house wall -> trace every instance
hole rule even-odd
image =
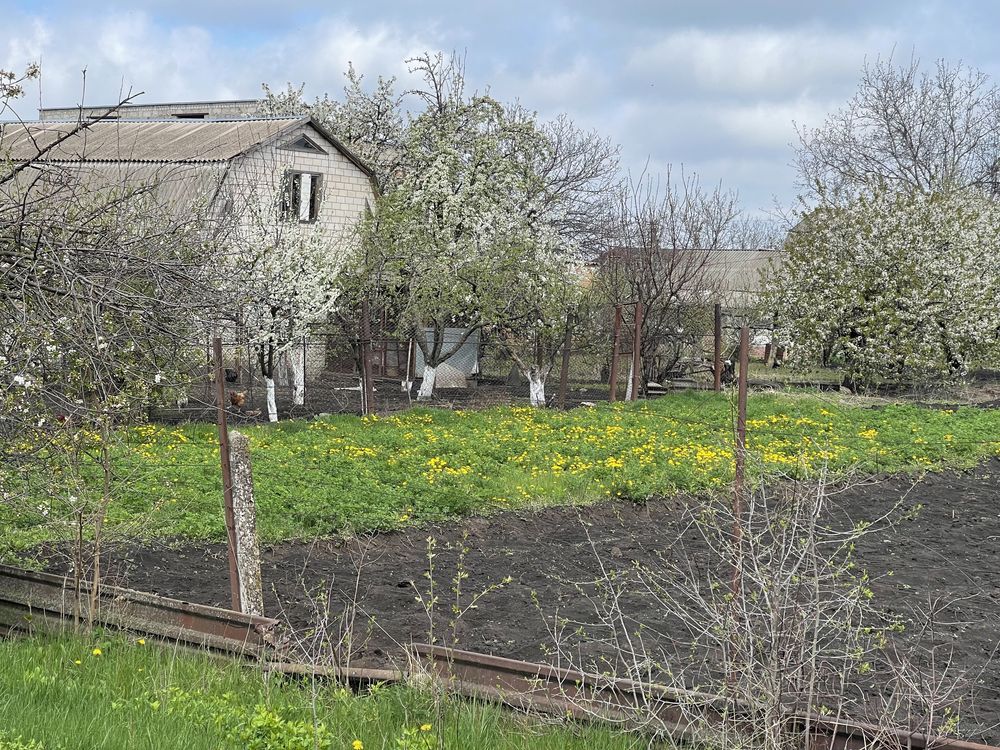
[[[278,206],[285,173],[290,170],[323,174],[318,218],[314,223],[288,222],[305,230],[318,230],[327,235],[331,241],[351,241],[355,229],[367,206],[374,206],[374,190],[369,176],[331,144],[309,124],[303,124],[274,143],[268,144],[233,163],[226,181],[226,189],[236,212],[248,212],[263,219],[278,219]],[[323,153],[294,150],[284,147],[300,138],[304,134],[327,152]]]

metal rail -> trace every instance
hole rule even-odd
[[[501,702],[512,707],[589,720],[600,719],[625,723],[643,715],[657,718],[657,729],[677,741],[698,742],[711,740],[712,729],[726,718],[753,727],[753,713],[748,709],[737,707],[722,697],[585,673],[573,670],[416,643],[413,647],[416,658],[438,676],[448,681],[450,688],[463,695]],[[933,736],[813,715],[793,714],[787,718],[789,735],[800,734],[804,750],[860,750],[871,748],[914,750],[1000,750],[996,747],[944,737]]]
[[[96,606],[90,619],[90,584],[84,582],[77,597],[70,580],[61,576],[0,565],[0,626],[9,630],[62,629],[70,627],[76,618],[119,629],[127,630],[192,646],[203,647],[238,655],[262,656],[271,645],[271,634],[278,623],[274,619],[250,615],[216,607],[191,603],[125,588],[107,585],[100,586]]]

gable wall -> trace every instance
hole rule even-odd
[[[277,207],[284,174],[289,170],[323,174],[319,215],[315,223],[297,225],[303,230],[317,229],[330,236],[331,240],[337,237],[346,238],[355,228],[367,205],[374,206],[375,196],[369,177],[331,144],[310,125],[305,124],[280,138],[279,143],[266,145],[235,161],[231,168],[227,183],[235,198],[235,209],[248,208],[260,212],[261,217],[272,217],[275,222],[279,221]],[[308,152],[282,148],[281,144],[293,142],[305,134],[328,153]]]

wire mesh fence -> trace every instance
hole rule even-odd
[[[583,322],[568,317],[566,334],[533,341],[529,334],[515,338],[522,345],[515,352],[509,338],[489,330],[454,326],[435,331],[428,329],[415,336],[401,336],[390,329],[386,317],[375,315],[369,338],[345,329],[317,330],[292,341],[272,341],[271,348],[230,335],[223,337],[222,375],[229,408],[238,419],[268,419],[268,391],[270,386],[279,418],[341,413],[390,412],[408,408],[422,401],[453,407],[477,408],[542,400],[550,407],[570,408],[586,403],[653,397],[678,388],[707,388],[733,380],[738,347],[737,331],[754,318],[749,311],[722,307],[718,330],[714,330],[711,304],[679,309],[672,321],[640,319],[637,333],[634,306],[622,305],[617,328],[614,307]],[[215,368],[211,348],[212,332],[206,332],[204,340],[189,343],[184,381],[150,411],[152,419],[164,421],[211,419],[216,403]],[[750,356],[761,375],[782,360],[782,350],[772,346],[768,325],[752,325]],[[432,394],[423,393],[429,360],[433,362],[434,384]],[[365,357],[369,363],[370,383],[366,383]]]

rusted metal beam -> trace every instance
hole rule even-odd
[[[268,650],[277,620],[210,606],[191,603],[116,586],[101,585],[92,621],[102,625],[164,639],[190,646],[205,647],[234,654],[260,656]],[[73,595],[71,578],[0,565],[0,626],[22,631],[73,628]],[[84,619],[88,616],[90,586],[84,582],[80,596]]]
[[[395,683],[402,682],[406,677],[405,673],[396,670],[314,665],[290,662],[267,662],[261,666],[264,672],[276,672],[288,675],[316,677],[354,684],[363,685],[379,683]]]
[[[726,719],[752,727],[754,712],[718,696],[498,657],[422,644],[413,644],[416,659],[449,684],[449,688],[465,696],[496,701],[515,708],[591,720],[602,719],[618,722],[633,721],[641,725],[643,719],[655,718],[657,730],[670,734],[674,741],[711,742],[713,729]],[[993,746],[843,720],[834,720],[816,715],[788,714],[788,736],[801,735],[804,750],[928,750],[1000,750]]]

